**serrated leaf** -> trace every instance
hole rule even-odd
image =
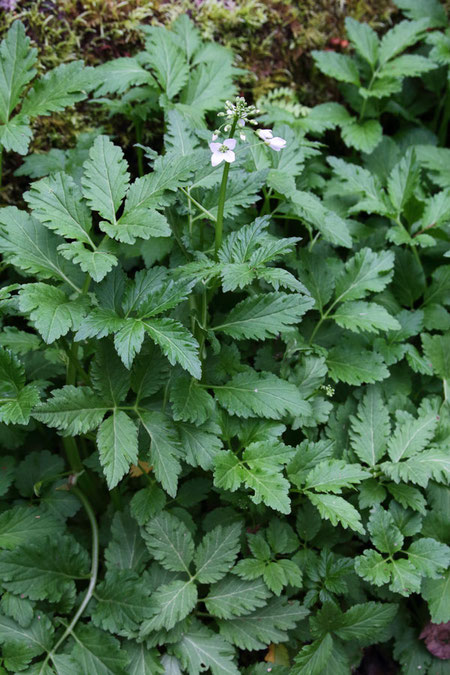
[[[105,555],[108,571],[121,570],[132,570],[140,575],[149,559],[149,554],[143,540],[139,526],[133,518],[132,518],[127,510],[116,512],[113,519],[111,529],[111,537]]]
[[[432,365],[435,374],[439,377],[445,380],[450,378],[450,332],[443,335],[431,335],[424,333],[421,337],[425,355]]]
[[[368,291],[379,292],[383,290],[393,277],[394,254],[390,251],[374,252],[368,248],[363,248],[347,261],[344,269],[338,277],[336,281],[335,298],[335,303],[340,302],[359,299],[365,296]]]
[[[14,423],[17,424],[27,424],[33,407],[39,402],[39,392],[36,386],[29,384],[25,385],[25,378],[24,369],[18,358],[6,350],[0,349],[0,421],[6,424]]]
[[[4,645],[4,651],[3,656],[6,657],[7,667],[16,670],[17,665],[22,670],[33,658],[51,649],[53,640],[54,629],[50,621],[45,615],[41,614],[39,619],[36,617],[28,627],[24,628],[10,618],[5,616],[0,616],[0,643]],[[19,663],[14,659],[13,661],[13,655],[6,652],[6,646],[15,647],[18,651]]]
[[[116,570],[108,573],[104,581],[97,585],[95,592],[96,604],[91,613],[91,617],[93,624],[116,635],[129,637],[138,632],[140,623],[152,614],[148,609],[150,590],[142,578],[140,579],[136,573],[126,570]]]
[[[194,556],[194,542],[191,534],[184,523],[179,519],[169,513],[165,512],[158,515],[147,523],[144,533],[144,538],[147,546],[155,558],[161,563],[163,567],[171,571],[179,571],[189,573],[189,568]]]
[[[344,529],[349,528],[358,532],[363,533],[364,529],[362,525],[360,515],[356,509],[348,502],[341,497],[334,495],[308,493],[308,497],[312,504],[317,507],[322,518],[330,521],[332,525],[336,525],[340,524]]]
[[[348,146],[365,153],[371,153],[378,145],[382,138],[382,128],[380,123],[376,120],[369,120],[355,121],[343,124],[341,133],[344,143]]]
[[[330,657],[333,646],[333,640],[331,634],[327,634],[320,640],[315,641],[310,644],[304,646],[294,659],[294,666],[292,670],[293,675],[321,675]]]
[[[342,494],[342,488],[349,487],[371,476],[370,472],[366,471],[358,464],[349,464],[342,460],[330,459],[318,463],[309,473],[306,478],[305,489],[313,489],[320,492],[331,492],[335,494]]]
[[[199,347],[197,342],[188,330],[179,322],[168,318],[162,318],[160,319],[147,319],[142,321],[145,330],[152,340],[159,345],[164,354],[172,365],[178,363],[194,377],[199,380],[201,376],[201,364],[198,354]]]
[[[74,589],[74,579],[86,577],[89,573],[89,559],[85,550],[72,538],[66,536],[54,541],[48,539],[44,540],[44,550],[42,543],[34,544],[25,544],[10,551],[3,551],[0,555],[0,568],[4,587],[11,592],[25,596],[33,600],[42,600],[46,599],[52,602],[60,600],[63,594]],[[47,552],[43,557],[43,550]]]
[[[293,599],[287,603],[285,597],[271,599],[266,606],[244,616],[234,618],[230,620],[218,620],[220,633],[227,640],[241,649],[250,650],[261,650],[272,642],[278,644],[287,641],[288,636],[286,631],[294,629],[297,623],[305,618],[310,612]]]
[[[196,385],[196,381],[187,377],[179,377],[171,384],[170,395],[170,399],[173,409],[173,416],[175,420],[181,420],[193,422],[194,424],[201,425],[213,414],[214,408],[214,400],[206,390],[201,388]]]
[[[104,251],[98,249],[94,250],[90,250],[79,242],[72,242],[67,244],[62,244],[58,247],[58,251],[65,258],[80,266],[82,271],[89,274],[95,282],[99,282],[103,280],[105,276],[109,273],[118,262],[117,258],[114,254]]]
[[[37,329],[46,343],[50,344],[71,330],[76,330],[87,311],[86,299],[82,297],[70,301],[67,296],[61,289],[42,282],[23,285],[19,294],[19,306],[21,311],[27,313],[35,324]]]
[[[150,446],[149,450],[150,460],[156,477],[166,491],[170,496],[175,497],[177,491],[178,477],[181,471],[181,465],[179,460],[181,453],[179,439],[174,427],[170,422],[169,418],[162,413],[149,411],[139,413],[139,418],[142,425],[150,439]]]
[[[349,56],[344,54],[340,54],[333,51],[327,52],[313,50],[312,55],[316,64],[323,73],[328,76],[338,80],[359,86],[360,80],[358,70],[355,61]]]
[[[372,303],[360,301],[354,302],[344,302],[331,316],[339,326],[354,332],[358,332],[363,331],[377,333],[380,331],[399,330],[401,327],[398,321],[388,313],[386,309],[376,303]]]
[[[128,675],[151,675],[168,673],[163,667],[160,660],[159,654],[157,650],[148,649],[144,643],[138,644],[133,641],[128,641],[124,644],[124,648],[128,655],[129,659],[127,666],[127,671]]]
[[[221,619],[230,619],[234,616],[239,616],[248,614],[257,608],[262,607],[266,604],[266,600],[270,597],[270,593],[262,579],[256,579],[252,581],[243,580],[230,575],[220,581],[212,586],[205,600],[205,604],[209,613]]]
[[[366,550],[362,556],[355,557],[355,570],[360,577],[378,586],[388,583],[391,577],[391,570],[388,562],[375,550]]]
[[[233,564],[240,549],[240,542],[241,524],[237,523],[226,527],[218,526],[206,534],[195,553],[194,560],[196,568],[196,579],[201,583],[214,583],[218,581],[226,574]]]
[[[78,387],[67,385],[61,389],[52,391],[52,397],[37,407],[33,413],[33,417],[51,427],[64,431],[66,435],[75,435],[87,432],[97,427],[110,407],[107,403],[103,401],[88,387]]]
[[[438,579],[425,579],[422,588],[422,595],[427,602],[430,612],[432,622],[438,624],[448,622],[450,619],[450,571],[448,571]]]
[[[434,479],[436,482],[443,483],[448,482],[450,474],[450,459],[447,452],[441,450],[433,449],[423,451],[403,461],[397,462],[383,462],[380,467],[385,473],[397,483],[401,481],[415,484],[426,487],[430,479]]]
[[[179,92],[186,82],[188,75],[188,68],[185,57],[172,40],[165,27],[152,27],[151,31],[147,31],[150,37],[146,45],[148,56],[148,62],[155,74],[161,87],[169,99],[173,99]]]
[[[61,64],[36,80],[23,101],[21,113],[33,117],[41,115],[48,115],[53,112],[58,112],[75,103],[84,100],[87,96],[87,91],[91,88],[93,72],[91,68],[86,68],[82,60]]]
[[[414,151],[410,151],[403,158],[393,169],[388,180],[388,190],[389,196],[397,214],[401,212],[404,206],[413,195],[420,179],[420,166],[416,161]]]
[[[0,147],[2,146],[7,151],[14,151],[21,155],[26,155],[32,138],[33,133],[29,123],[29,118],[21,115],[17,115],[4,124],[0,124]]]
[[[388,443],[387,449],[390,459],[394,462],[398,462],[403,459],[410,457],[425,449],[434,435],[437,424],[436,414],[432,412],[420,415],[417,419],[408,414],[404,416],[402,420],[397,426]]]
[[[60,534],[64,528],[64,523],[54,518],[54,516],[35,507],[19,506],[15,506],[9,510],[3,511],[0,515],[0,548],[13,549],[23,544],[38,541],[48,536],[52,538]]]
[[[89,152],[89,159],[85,162],[82,183],[83,194],[90,207],[111,222],[115,224],[115,215],[127,191],[129,180],[128,167],[121,149],[113,144],[106,136],[99,135],[96,139]]]
[[[360,56],[373,66],[376,64],[378,56],[378,37],[374,30],[367,24],[356,21],[350,17],[347,17],[345,21],[345,25],[349,39],[354,45],[356,50]]]
[[[386,629],[393,620],[398,610],[397,605],[385,603],[367,602],[367,603],[355,605],[343,614],[341,625],[335,632],[338,637],[346,641],[350,640],[354,640],[361,644],[367,644],[382,640],[386,633]]]
[[[114,336],[114,345],[118,354],[126,368],[130,369],[137,353],[139,353],[144,339],[145,331],[143,324],[139,321],[132,318],[119,319],[112,316],[110,325],[113,330],[117,330]],[[101,317],[97,314],[92,317],[91,322],[97,324],[97,316],[101,321]],[[81,332],[89,322],[90,318],[89,316],[86,323],[81,327]]]
[[[194,608],[197,602],[198,595],[196,585],[190,581],[184,581],[178,580],[159,587],[152,595],[148,606],[154,615],[151,619],[144,621],[141,627],[141,635],[144,636],[156,630],[163,628],[169,630],[175,626],[175,624],[185,618]]]
[[[109,489],[114,488],[129,469],[130,464],[136,464],[138,457],[138,435],[137,428],[134,422],[124,411],[120,410],[114,409],[112,415],[102,422],[97,433],[97,444],[99,451],[100,462],[104,471]]]
[[[378,389],[370,387],[357,409],[357,415],[350,418],[351,424],[350,436],[352,447],[360,460],[371,466],[375,466],[384,454],[390,434],[390,429],[389,414]]]
[[[275,336],[300,320],[301,316],[313,306],[314,302],[311,298],[299,295],[273,292],[249,297],[236,305],[228,315],[225,322],[214,327],[214,331],[219,331],[238,339],[262,339]]]
[[[233,647],[223,638],[196,621],[190,626],[188,631],[184,632],[182,638],[174,647],[174,651],[180,660],[181,664],[189,675],[196,675],[207,668],[211,670],[212,675],[239,675],[240,671],[237,668],[234,662],[234,657],[235,653]]]
[[[245,418],[257,416],[272,419],[280,419],[287,413],[296,416],[310,413],[309,404],[303,400],[297,388],[292,384],[281,379],[270,373],[258,373],[253,370],[235,375],[227,384],[214,388],[217,400],[229,413]]]
[[[121,57],[102,64],[95,69],[95,81],[98,83],[95,92],[96,97],[102,96],[113,93],[120,94],[130,87],[135,86],[152,83],[152,76],[141,66],[135,58],[129,57]]]
[[[397,526],[391,513],[379,507],[373,509],[373,512],[370,517],[368,523],[368,528],[371,535],[371,539],[374,545],[382,552],[392,554],[401,549],[404,539],[402,534]]]
[[[436,579],[441,577],[439,575],[447,569],[450,561],[450,548],[442,543],[430,538],[422,538],[413,542],[406,552],[408,559],[419,572],[424,576]]]
[[[26,36],[24,25],[19,21],[14,21],[0,45],[0,121],[7,122],[11,113],[17,105],[25,87],[35,75],[36,71],[34,67],[37,55],[37,50],[30,47],[30,39]]]
[[[380,44],[379,57],[381,64],[385,63],[394,57],[408,47],[415,43],[424,33],[429,24],[426,19],[420,19],[415,21],[409,21],[405,20],[397,24],[383,36]]]
[[[333,381],[341,381],[351,385],[359,385],[363,383],[373,384],[378,381],[385,379],[389,376],[389,372],[382,358],[378,353],[355,347],[350,343],[344,343],[331,349],[327,357],[327,363],[329,374]]]
[[[126,668],[128,661],[128,657],[125,651],[120,648],[120,643],[110,635],[99,629],[93,626],[87,625],[80,625],[72,634],[75,641],[75,645],[71,655],[78,667],[85,673],[96,673],[96,675],[126,675]]]
[[[81,291],[72,278],[75,268],[65,261],[57,252],[57,246],[61,240],[50,232],[36,219],[15,207],[0,208],[0,223],[3,227],[0,233],[0,249],[6,259],[19,269],[44,279],[53,278],[66,282],[75,290]]]

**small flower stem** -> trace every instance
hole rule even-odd
[[[144,175],[144,168],[143,159],[144,155],[142,147],[136,147],[136,153],[138,168],[138,172],[140,178]],[[134,123],[135,132],[136,140],[138,144],[142,144],[143,136],[143,121],[140,119],[136,119]]]
[[[47,655],[40,669],[39,673],[44,673],[46,665],[66,639],[71,635],[77,623],[91,599],[94,593],[97,580],[99,561],[99,541],[98,528],[94,512],[90,503],[84,494],[76,487],[72,487],[71,492],[76,495],[81,502],[86,512],[91,525],[92,541],[91,554],[92,556],[90,578],[88,589],[83,600],[74,616],[64,632],[51,651]]]
[[[223,218],[225,202],[228,177],[230,169],[230,164],[227,162],[224,167],[222,177],[219,195],[218,207],[215,231],[215,259],[218,260],[218,252],[222,244],[223,232]],[[236,129],[238,118],[235,117],[232,124],[230,132],[230,138],[233,138]]]

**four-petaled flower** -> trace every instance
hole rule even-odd
[[[269,129],[259,129],[257,132],[258,135],[264,142],[267,145],[273,150],[278,152],[286,146],[286,141],[280,137],[274,137],[272,131]]]
[[[236,140],[231,138],[227,138],[222,142],[211,142],[209,145],[212,153],[211,160],[211,164],[215,167],[223,161],[230,163],[235,162],[235,154],[233,151],[236,145]]]

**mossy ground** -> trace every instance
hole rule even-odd
[[[169,24],[181,13],[188,13],[205,37],[216,40],[232,48],[236,55],[237,64],[249,72],[242,79],[242,91],[253,100],[277,87],[287,87],[295,89],[298,100],[308,106],[330,97],[327,81],[313,70],[309,50],[328,46],[332,39],[345,37],[344,22],[347,15],[369,23],[376,29],[383,29],[396,20],[397,11],[391,0],[58,0],[18,0],[15,11],[0,12],[0,36],[15,18],[19,18],[25,23],[29,35],[39,50],[41,69],[46,70],[59,64],[81,58],[90,65],[96,65],[116,57],[133,55],[143,47],[140,24]],[[74,110],[38,120],[32,150],[46,150],[52,147],[71,147],[78,133],[102,124],[107,132],[120,136],[125,130],[119,117],[110,120],[96,109],[95,116],[90,105],[86,104]]]

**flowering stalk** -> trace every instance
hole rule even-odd
[[[217,216],[215,230],[215,258],[218,259],[218,252],[222,244],[223,232],[223,216],[225,203],[227,182],[230,168],[230,163],[226,162],[224,166],[222,178],[219,195]],[[231,128],[229,137],[232,139],[234,135],[239,117],[235,116]]]

